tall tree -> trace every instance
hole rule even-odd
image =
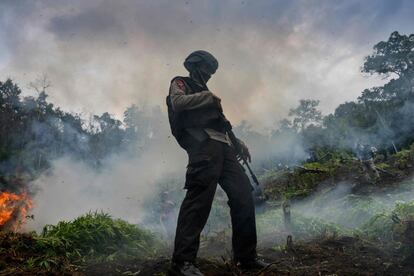
[[[290,117],[293,117],[292,121],[292,125],[298,132],[302,131],[311,124],[316,125],[321,125],[323,118],[321,111],[317,109],[320,100],[302,99],[299,104],[296,108],[290,109],[289,114]]]
[[[374,46],[374,53],[366,57],[362,70],[363,72],[388,76],[393,78],[388,83],[381,87],[375,87],[364,91],[359,99],[361,101],[396,101],[400,103],[408,99],[413,100],[414,96],[414,34],[408,35],[401,35],[397,32],[393,32],[387,41],[382,41]]]

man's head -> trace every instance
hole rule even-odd
[[[207,82],[210,78],[216,71],[218,67],[218,62],[216,58],[211,54],[206,51],[200,50],[193,52],[185,59],[184,66],[190,73],[190,76],[194,77],[200,81]]]

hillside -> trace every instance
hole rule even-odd
[[[264,205],[258,207],[259,255],[271,264],[266,270],[244,273],[232,264],[230,256],[230,230],[224,230],[203,236],[199,262],[201,269],[208,275],[323,275],[328,274],[351,275],[383,274],[392,275],[406,275],[414,272],[413,262],[414,242],[414,202],[412,198],[414,183],[411,178],[414,162],[412,149],[407,149],[385,160],[377,159],[375,164],[387,170],[374,182],[367,181],[362,170],[358,170],[359,160],[340,161],[332,159],[319,163],[306,163],[292,170],[273,171],[261,177],[265,184],[264,190],[269,199]],[[123,221],[113,219],[105,214],[91,213],[70,222],[62,222],[54,226],[46,226],[41,234],[31,233],[24,234],[1,232],[0,239],[2,253],[0,259],[1,275],[33,275],[47,273],[53,275],[167,275],[171,245],[160,236]],[[347,181],[351,188],[332,199],[331,194],[339,184]],[[281,209],[286,199],[290,199],[291,209],[289,222]],[[304,212],[311,206],[320,214]],[[386,200],[380,196],[384,193],[388,195]],[[215,206],[225,210],[226,206]]]

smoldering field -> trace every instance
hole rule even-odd
[[[70,220],[89,211],[101,210],[117,217],[122,218],[134,223],[142,223],[150,215],[161,215],[151,213],[161,205],[160,195],[164,192],[169,192],[168,200],[175,201],[177,208],[185,192],[183,188],[187,161],[187,154],[178,145],[169,131],[167,117],[165,113],[164,121],[159,124],[160,128],[157,132],[161,137],[153,138],[151,142],[143,145],[137,142],[126,151],[115,153],[102,160],[98,168],[85,160],[80,160],[72,155],[68,154],[51,162],[51,166],[29,185],[33,191],[34,197],[34,207],[32,211],[35,219],[27,222],[26,228],[39,230],[46,224],[54,224],[61,220]],[[270,144],[262,145],[263,139],[257,143],[252,142],[251,150],[257,164],[275,154],[291,155],[285,149],[290,148],[295,149],[301,159],[307,155],[296,140],[277,141],[266,139]]]
[[[142,145],[136,144],[131,150],[138,153],[125,152],[114,154],[104,159],[98,169],[87,162],[77,159],[69,155],[53,161],[51,167],[31,184],[35,191],[33,213],[36,219],[29,222],[27,228],[38,230],[46,224],[54,224],[61,220],[70,220],[89,211],[101,211],[106,212],[116,217],[125,219],[133,223],[140,223],[146,214],[143,205],[157,197],[157,193],[165,186],[169,187],[175,183],[175,179],[180,177],[179,172],[183,173],[187,161],[184,153],[180,152],[172,139],[165,135],[162,142],[145,146],[144,150]]]
[[[176,218],[181,201],[185,193],[183,188],[187,159],[186,155],[170,134],[166,120],[160,124],[161,139],[154,139],[143,147],[138,143],[128,151],[113,154],[104,159],[98,169],[85,161],[76,159],[69,155],[53,161],[51,167],[30,184],[34,192],[34,207],[32,211],[34,219],[28,221],[25,230],[41,230],[45,224],[55,224],[62,220],[71,220],[90,211],[103,211],[117,218],[121,218],[159,233],[170,243],[173,237]],[[321,235],[323,231],[339,228],[344,232],[358,229],[376,215],[393,209],[398,202],[409,202],[414,200],[414,181],[409,180],[384,193],[377,192],[369,195],[353,195],[352,188],[355,184],[350,181],[323,186],[309,198],[292,202],[292,221],[305,225],[302,231],[295,232],[294,239],[308,239]],[[294,135],[280,139],[273,139],[263,134],[260,139],[250,133],[243,132],[239,135],[244,138],[250,146],[254,159],[253,166],[259,173],[262,165],[272,162],[271,156],[278,156],[279,160],[289,160],[289,165],[298,164],[308,157],[300,139]],[[258,212],[257,223],[260,243],[268,244],[269,238],[276,244],[285,243],[286,234],[281,205],[267,208],[265,212]],[[228,234],[231,225],[229,213],[224,192],[219,187],[210,217],[203,233],[204,237],[216,236],[221,233]],[[163,223],[161,219],[164,211],[163,206],[167,200],[173,203],[168,207],[169,223]],[[139,149],[136,154],[132,153],[134,149]]]

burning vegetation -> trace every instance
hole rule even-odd
[[[33,208],[33,204],[32,197],[28,190],[27,182],[25,182],[22,178],[18,177],[0,177],[0,230],[5,231],[13,231],[15,232],[21,230],[23,226],[24,226],[28,219],[33,219],[33,215],[30,214],[31,209]]]
[[[32,201],[26,192],[19,194],[12,193],[8,192],[0,192],[0,229],[5,230],[18,231],[25,222],[29,217],[28,213],[32,207]]]

